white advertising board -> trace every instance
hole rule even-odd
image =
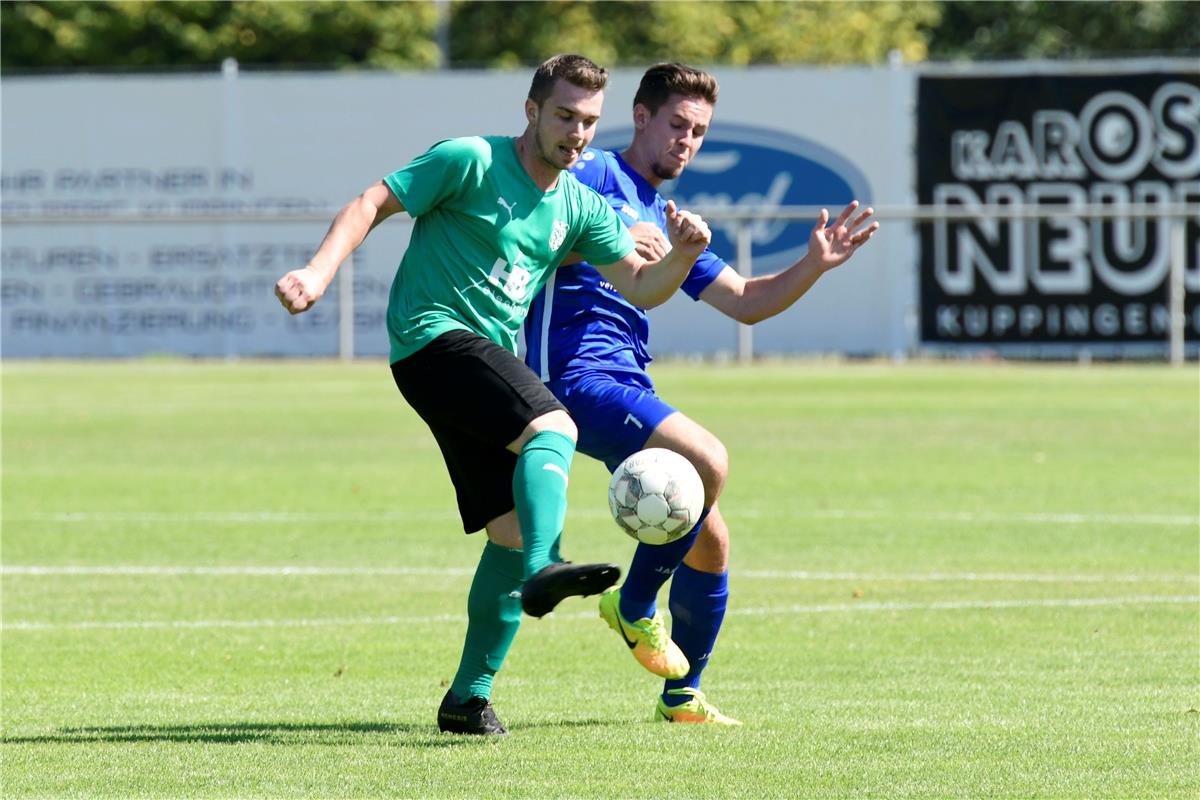
[[[0,246],[0,347],[5,357],[118,357],[162,353],[215,357],[271,355],[322,356],[338,353],[337,286],[311,312],[290,318],[272,297],[273,282],[286,270],[303,265],[338,209],[355,194],[444,137],[521,132],[530,70],[508,73],[251,73],[177,76],[72,76],[7,78],[2,83],[2,202],[6,221]],[[722,88],[712,132],[699,160],[669,192],[688,205],[838,205],[853,197],[872,204],[907,205],[914,199],[912,112],[915,78],[906,70],[730,69],[715,69]],[[907,348],[914,295],[915,244],[908,224],[893,221],[850,264],[827,276],[795,308],[755,328],[756,352],[888,353]],[[387,349],[383,318],[391,279],[412,227],[408,221],[390,220],[371,235],[354,260],[355,353],[382,357]],[[682,295],[652,313],[652,349],[657,353],[730,353],[736,346],[736,324]],[[755,273],[780,269],[802,254],[811,224],[759,223],[753,238]],[[597,143],[620,148],[629,136],[631,103],[641,70],[615,70]],[[236,215],[244,212],[298,215],[302,221],[240,222],[119,221],[30,224],[21,215]],[[721,224],[714,247],[727,261],[735,262],[732,230]]]

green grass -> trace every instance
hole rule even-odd
[[[635,665],[586,600],[570,600],[547,620],[527,620],[492,696],[512,735],[503,741],[466,740],[437,733],[433,714],[458,661],[468,580],[482,541],[459,533],[450,487],[431,437],[399,397],[383,364],[122,362],[6,364],[3,377],[2,787],[5,798],[42,797],[555,797],[1196,798],[1200,791],[1200,387],[1194,368],[785,364],[738,368],[667,366],[655,372],[662,393],[722,437],[731,451],[732,475],[721,505],[733,531],[731,610],[704,683],[711,699],[746,727],[720,731],[649,723],[658,683]],[[626,561],[632,545],[606,517],[604,469],[579,456],[572,477],[566,549],[571,558]],[[283,575],[284,566],[322,569]]]

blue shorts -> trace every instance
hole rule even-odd
[[[643,373],[619,372],[608,373],[591,371],[553,380],[546,385],[567,409],[579,429],[577,450],[604,463],[611,472],[628,456],[642,449],[653,430],[667,417],[677,411],[656,395],[650,377]]]

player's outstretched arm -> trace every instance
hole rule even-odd
[[[305,267],[288,272],[276,284],[274,293],[289,313],[296,314],[311,308],[324,293],[343,261],[363,242],[369,231],[389,216],[404,210],[403,206],[382,181],[371,186],[341,209],[334,219],[316,253]]]
[[[671,248],[657,261],[646,261],[637,248],[623,259],[612,264],[596,266],[597,270],[630,302],[642,308],[652,308],[665,302],[679,287],[698,257],[711,242],[711,233],[706,223],[697,215],[677,209],[673,201],[667,203],[667,227]]]
[[[853,200],[831,225],[828,211],[823,209],[810,236],[808,253],[789,268],[775,274],[747,279],[728,267],[699,295],[701,299],[728,316],[743,323],[752,324],[780,313],[788,308],[807,292],[823,274],[846,262],[879,228],[879,222],[866,223],[875,213],[870,207],[850,220],[860,203]]]
[[[640,222],[630,227],[629,232],[634,240],[637,253],[646,261],[657,261],[661,259],[669,252],[670,246],[665,235],[654,223]],[[560,266],[572,265],[585,260],[581,254],[571,251],[560,261]]]

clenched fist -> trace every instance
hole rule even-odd
[[[286,273],[275,285],[275,294],[285,309],[292,314],[300,313],[312,307],[323,294],[326,287],[325,281],[311,266]]]
[[[707,224],[701,217],[691,212],[679,210],[673,201],[668,201],[666,207],[668,234],[672,246],[691,256],[693,260],[708,246],[711,240],[711,233]]]

